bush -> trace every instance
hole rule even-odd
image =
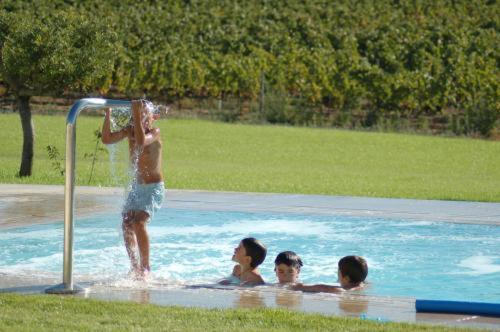
[[[189,1],[151,1],[137,3],[131,0],[85,1],[45,0],[31,2],[4,0],[0,6],[4,13],[19,12],[24,19],[13,23],[20,28],[39,13],[65,12],[95,18],[95,25],[109,18],[110,26],[117,36],[116,59],[112,74],[103,86],[111,81],[119,94],[177,99],[189,96],[218,99],[232,97],[254,101],[259,95],[261,74],[265,75],[271,91],[279,91],[286,97],[304,99],[309,106],[300,111],[288,106],[288,101],[274,107],[272,100],[265,116],[272,122],[299,123],[328,123],[331,119],[320,119],[323,106],[335,112],[360,112],[364,109],[370,110],[360,125],[375,126],[379,119],[392,117],[392,113],[398,113],[395,118],[408,119],[423,116],[441,116],[446,109],[458,109],[468,115],[470,126],[463,127],[468,133],[475,131],[487,136],[498,115],[498,70],[500,66],[498,14],[496,1],[464,0],[430,2],[381,0],[367,1],[344,0],[333,3],[327,0],[258,2],[225,0]],[[47,73],[47,80],[59,79],[63,84],[68,78],[52,71]],[[5,50],[5,57],[26,59],[14,49],[11,55]],[[69,30],[85,35],[90,33],[72,26]],[[64,31],[60,31],[62,41],[71,43]],[[79,88],[78,84],[66,84],[70,89]],[[52,14],[47,21],[48,26],[56,18]],[[53,59],[59,61],[64,59],[61,54]],[[471,111],[479,104],[482,111]],[[92,54],[82,52],[81,59]],[[81,75],[75,67],[74,74]],[[113,59],[111,55],[102,60]]]

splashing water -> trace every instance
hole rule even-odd
[[[131,125],[131,108],[128,106],[123,106],[119,107],[113,107],[111,114],[111,127],[112,131],[118,131],[127,126]],[[154,104],[150,101],[144,100],[145,108],[148,112],[159,117],[166,116],[170,108],[165,105]]]
[[[113,132],[118,131],[127,126],[131,123],[131,117],[130,108],[128,107],[115,107],[117,108],[113,108],[111,114],[110,119],[111,129]]]
[[[125,158],[118,158],[118,154],[125,152],[118,148],[117,144],[111,144],[107,146],[109,152],[110,162],[110,170],[114,183],[125,187],[123,202],[125,202],[128,192],[134,192],[137,184],[138,161],[141,150],[140,148],[136,148],[131,155]],[[113,107],[111,113],[110,122],[112,131],[115,132],[131,125],[132,120],[131,115],[131,106],[120,106],[118,107]],[[166,116],[169,110],[169,106],[154,104],[148,100],[143,100],[144,108],[151,114],[158,118]],[[129,162],[127,171],[126,172],[126,178],[119,177],[117,176],[119,167],[118,163],[123,160],[127,160]],[[130,154],[128,148],[126,154]]]

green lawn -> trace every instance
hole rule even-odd
[[[167,186],[171,188],[235,191],[316,194],[431,199],[485,201],[500,202],[500,142],[465,138],[453,138],[385,133],[345,131],[341,130],[218,123],[198,120],[169,119],[158,122],[165,145],[164,167]],[[46,150],[47,145],[54,145],[64,156],[65,138],[65,116],[35,116],[36,144],[34,175],[30,178],[17,178],[22,142],[20,122],[17,114],[1,114],[0,119],[1,158],[0,183],[20,183],[63,184],[64,178],[52,166]],[[79,116],[77,128],[77,184],[84,185],[88,184],[92,158],[84,158],[84,154],[93,153],[95,144],[94,131],[101,126],[102,118]],[[127,164],[126,147],[122,144],[115,148],[114,157],[115,162],[112,167],[107,152],[100,152],[91,185],[119,186],[125,183]]]
[[[457,329],[433,326],[401,323],[383,323],[343,317],[335,317],[295,312],[281,309],[233,309],[229,310],[171,307],[120,302],[108,302],[68,297],[41,295],[20,295],[0,293],[0,331],[51,331],[55,330],[84,331],[93,330],[98,331],[121,330],[180,331],[192,330],[205,331],[314,331],[322,330],[335,331],[456,331]]]

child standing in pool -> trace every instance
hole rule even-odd
[[[238,264],[234,266],[231,278],[222,280],[218,283],[225,285],[233,284],[246,285],[255,285],[264,284],[264,281],[258,269],[258,267],[265,259],[267,252],[266,247],[258,240],[250,237],[242,240],[234,250],[232,260],[238,263]]]
[[[131,163],[135,173],[130,188],[122,213],[122,226],[125,245],[130,261],[133,275],[138,278],[145,278],[150,274],[149,251],[149,238],[145,224],[152,218],[154,214],[161,206],[165,192],[162,169],[162,144],[160,136],[160,129],[151,127],[153,123],[159,116],[152,113],[147,107],[146,101],[140,100],[134,100],[131,107],[132,117],[131,124],[115,132],[111,132],[111,109],[106,109],[105,118],[102,130],[102,143],[107,144],[112,144],[127,138]],[[140,254],[137,258],[137,246]]]
[[[327,285],[323,284],[309,285],[297,284],[292,286],[291,289],[307,292],[339,293],[348,290],[358,290],[364,287],[364,281],[368,273],[368,268],[366,260],[359,256],[346,256],[338,261],[338,279],[341,286]]]

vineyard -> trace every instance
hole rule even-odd
[[[109,96],[142,97],[175,103],[180,107],[195,108],[210,104],[225,121],[253,118],[273,123],[347,127],[376,127],[389,121],[399,123],[403,121],[416,128],[435,123],[456,134],[489,136],[498,130],[500,113],[499,83],[500,53],[500,7],[496,0],[461,0],[437,1],[369,0],[251,1],[219,0],[166,1],[98,0],[44,0],[37,1],[3,0],[0,6],[0,79],[6,88],[4,97],[28,90],[31,96],[54,96],[88,94]],[[27,69],[37,56],[50,58],[35,69]],[[84,70],[93,70],[92,76],[77,75]],[[67,36],[72,29],[81,39]],[[60,87],[67,76],[76,78]],[[64,22],[64,30],[58,30],[57,22]],[[72,54],[74,48],[84,54]],[[67,70],[72,75],[62,76]],[[53,41],[56,35],[61,42]],[[92,43],[84,42],[86,36]]]

